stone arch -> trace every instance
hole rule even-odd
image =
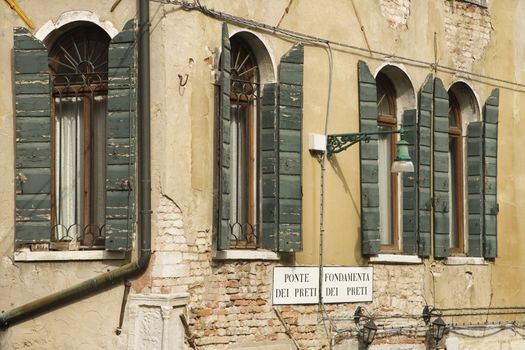
[[[467,125],[471,122],[481,120],[481,110],[479,102],[479,98],[469,83],[462,80],[460,80],[455,82],[449,87],[448,92],[454,94],[459,104],[461,114],[462,132],[462,136],[466,136]]]
[[[260,83],[263,84],[276,81],[276,65],[268,45],[260,35],[251,31],[245,30],[238,30],[231,33],[230,38],[237,36],[246,42],[252,50],[255,55],[255,58],[258,65],[260,76]]]
[[[67,29],[69,29],[77,23],[88,22],[95,24],[100,27],[112,38],[118,34],[118,31],[110,21],[102,21],[94,12],[79,10],[77,11],[70,11],[62,13],[55,21],[50,20],[43,25],[35,34],[35,37],[47,45],[51,43]]]
[[[396,108],[398,124],[402,123],[403,115],[403,111],[411,109],[416,109],[417,105],[417,100],[415,91],[411,79],[402,65],[388,63],[379,67],[376,72],[375,77],[380,73],[386,75],[392,83],[396,93]]]

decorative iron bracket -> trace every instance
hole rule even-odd
[[[327,135],[327,155],[330,156],[334,154],[339,153],[347,149],[353,145],[362,141],[366,142],[370,141],[372,136],[376,135],[380,135],[397,134],[403,135],[404,131],[402,126],[397,130],[388,130],[373,132],[350,133],[338,134],[333,134]]]

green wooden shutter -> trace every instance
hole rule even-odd
[[[468,208],[468,255],[478,257],[482,256],[482,247],[483,209],[483,122],[471,122],[467,128],[467,168]]]
[[[433,111],[433,75],[428,75],[424,84],[419,93],[418,144],[417,166],[418,194],[418,219],[417,224],[418,230],[418,256],[427,257],[431,255],[431,211],[432,207],[430,187],[431,183],[431,167],[431,126]]]
[[[276,83],[270,83],[265,85],[263,89],[262,101],[261,146],[262,194],[262,234],[261,247],[265,249],[278,250],[278,219],[275,213],[278,213],[277,186],[276,176],[277,176],[278,149],[277,106],[277,99],[278,87]]]
[[[414,172],[402,174],[403,184],[403,239],[403,254],[415,254],[417,251],[417,238],[416,231],[417,209],[416,205],[417,187],[417,167],[415,167]],[[413,163],[417,165],[417,121],[416,110],[404,110],[403,121],[405,132],[402,138],[409,143],[408,150]]]
[[[379,214],[378,160],[378,140],[377,136],[372,136],[369,142],[360,143],[360,176],[361,198],[361,225],[362,253],[365,255],[374,255],[380,252]],[[377,96],[376,83],[374,78],[365,62],[359,60],[358,65],[358,74],[359,112],[360,132],[377,132]]]
[[[16,117],[16,245],[50,241],[51,185],[51,161],[52,157],[51,142],[51,111],[50,80],[48,70],[48,53],[44,44],[32,36],[26,28],[14,28],[14,61]]]
[[[434,256],[440,258],[447,257],[449,248],[449,141],[448,130],[449,126],[448,111],[449,107],[448,94],[441,80],[437,77],[434,81],[434,114],[433,137],[433,184],[434,189],[433,193],[434,199]]]
[[[230,100],[230,94],[231,84],[230,80],[231,60],[231,46],[227,24],[223,22],[222,29],[222,50],[220,64],[220,82],[219,105],[219,119],[218,123],[219,129],[219,197],[218,216],[219,220],[218,227],[218,250],[228,249],[230,240],[230,212],[231,194],[230,189],[231,185],[230,168],[230,115],[231,111]]]
[[[497,193],[497,149],[498,127],[499,91],[499,89],[494,89],[485,104],[484,109],[484,203],[484,258],[495,258],[497,255],[497,216],[498,212]]]
[[[276,162],[278,169],[277,191],[278,195],[279,229],[279,252],[292,252],[302,250],[302,152],[302,118],[303,96],[303,78],[304,48],[302,44],[296,44],[280,59],[279,74],[279,111],[277,136],[278,144],[278,158]]]
[[[136,120],[135,67],[135,34],[134,21],[130,20],[124,27],[122,31],[110,41],[108,56],[108,93],[106,129],[107,150],[106,161],[106,178],[105,249],[110,250],[131,250],[133,238],[135,193],[133,189],[135,182],[135,124]]]

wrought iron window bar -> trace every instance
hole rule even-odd
[[[230,244],[232,248],[239,249],[255,249],[258,245],[257,229],[258,225],[257,224],[243,223],[236,222],[229,224],[230,228],[230,236],[234,239],[232,239]]]
[[[68,226],[61,224],[56,224],[51,227],[50,232],[50,240],[53,250],[53,243],[61,243],[78,242],[78,249],[99,249],[104,247],[105,233],[105,229],[106,225],[99,226],[91,223],[84,226],[77,224],[73,224]]]

